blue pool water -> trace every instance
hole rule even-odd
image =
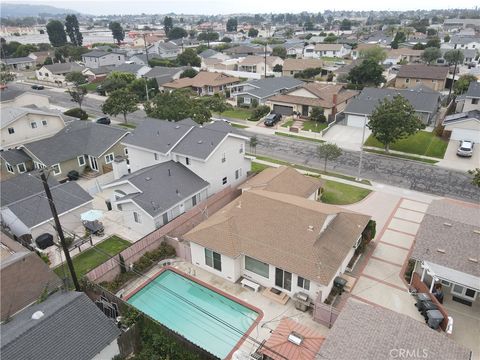
[[[258,313],[228,298],[180,275],[170,270],[166,270],[130,298],[127,302],[164,325],[180,334],[189,340],[213,354],[223,359],[227,356],[247,330],[258,317]],[[237,331],[229,327],[229,325],[239,330]]]

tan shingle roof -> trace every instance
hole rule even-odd
[[[255,56],[251,55],[246,57],[242,60],[239,63],[239,65],[247,66],[256,65],[260,63],[264,63],[265,59],[265,57],[263,56]],[[275,62],[280,60],[282,59],[276,56],[267,56],[266,61],[268,65],[272,65]]]
[[[352,212],[333,206],[295,196],[260,190],[249,190],[183,236],[185,239],[230,257],[235,258],[243,254],[294,273],[318,283],[326,285],[336,276],[339,268],[363,231],[371,216]]]
[[[389,50],[388,55],[387,57],[390,58],[400,56],[420,56],[422,55],[424,51],[422,50],[418,50],[407,48],[399,48],[397,49],[393,49]]]
[[[401,67],[397,75],[397,78],[409,78],[428,79],[445,80],[447,76],[449,71],[449,67],[439,66],[431,66],[420,64],[415,64],[411,65],[405,65]]]
[[[314,48],[316,52],[317,51],[339,51],[342,49],[343,45],[344,44],[331,44],[324,43],[320,44],[316,44]]]
[[[206,86],[216,86],[232,84],[240,81],[239,78],[220,73],[214,72],[201,71],[193,78],[181,78],[165,84],[162,86],[169,88],[174,88],[176,89],[188,87],[196,87],[200,88]]]
[[[309,68],[319,68],[323,66],[323,61],[319,59],[295,59],[287,58],[289,59],[285,59],[283,66],[283,71],[302,71]]]
[[[284,166],[276,168],[268,168],[244,183],[239,188],[246,190],[263,190],[299,196],[307,198],[324,184],[324,181],[313,177],[303,175],[293,168]]]

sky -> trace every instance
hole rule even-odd
[[[384,1],[376,0],[372,1],[346,0],[333,1],[321,0],[265,0],[261,1],[255,0],[172,0],[168,1],[142,0],[84,0],[80,1],[76,0],[28,0],[3,0],[7,3],[22,3],[50,5],[62,8],[67,8],[92,15],[135,14],[145,13],[150,14],[163,14],[173,12],[177,14],[204,14],[257,13],[276,13],[287,12],[298,13],[303,11],[316,12],[323,11],[327,9],[334,10],[405,10],[428,9],[469,8],[474,8],[474,0],[420,0]]]

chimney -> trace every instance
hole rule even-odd
[[[128,166],[126,157],[120,155],[116,155],[112,167],[114,178],[116,180],[126,175],[128,175],[129,171],[129,166]]]
[[[333,119],[334,119],[337,112],[337,96],[339,96],[335,93],[334,92],[332,99],[333,106],[332,109],[332,113],[331,115]]]

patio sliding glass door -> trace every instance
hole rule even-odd
[[[288,291],[291,291],[292,274],[279,268],[276,268],[275,277],[275,285],[284,289]]]

